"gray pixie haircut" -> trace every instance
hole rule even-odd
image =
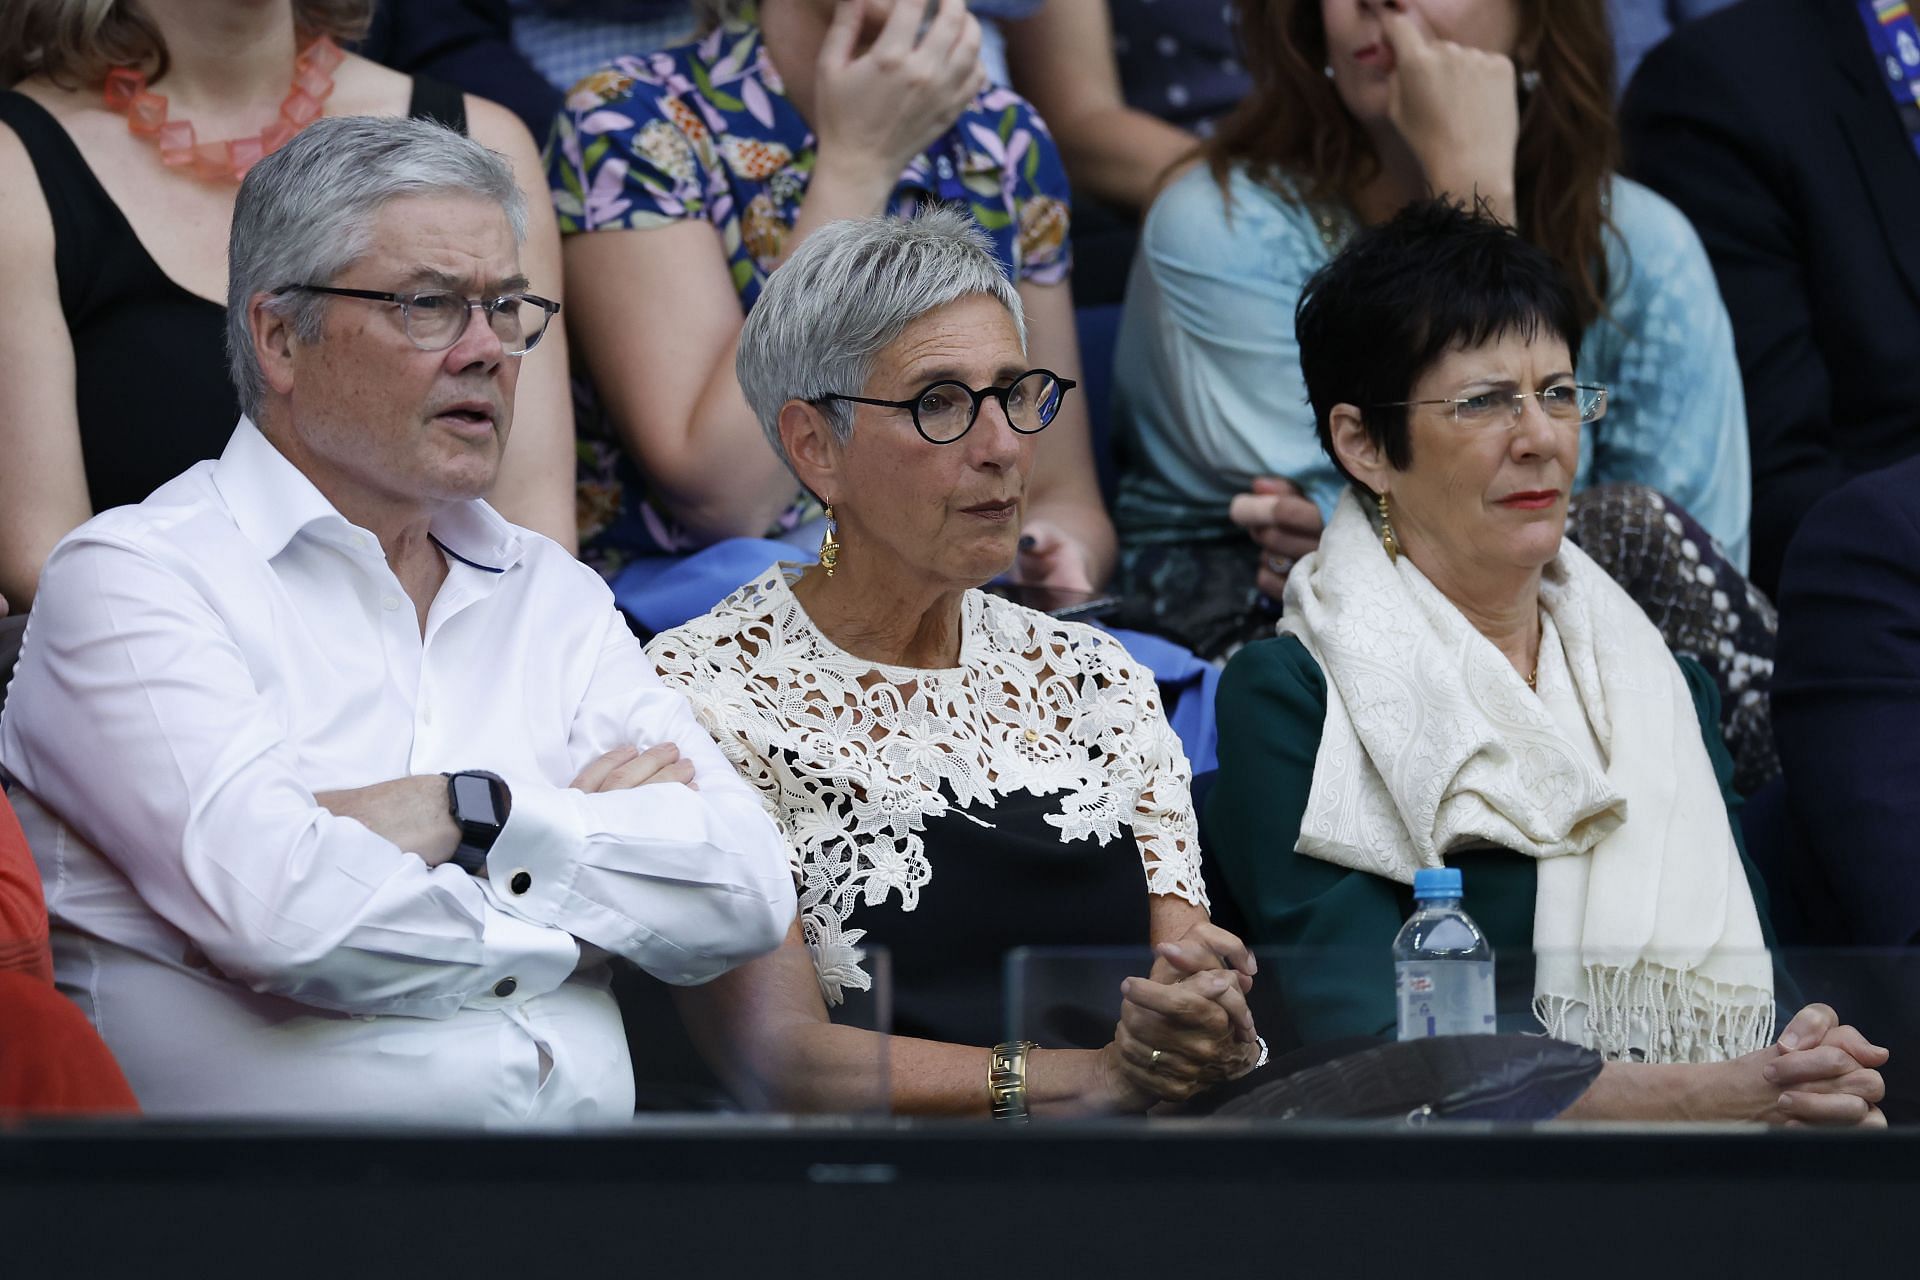
[[[318,119],[249,171],[239,189],[230,235],[227,340],[231,376],[244,412],[257,420],[265,397],[264,378],[253,348],[247,305],[255,295],[289,284],[327,284],[369,250],[372,221],[387,200],[412,195],[468,195],[498,203],[508,219],[517,246],[525,241],[528,208],[507,160],[474,141],[431,121],[398,118],[336,117]],[[314,342],[322,335],[324,296],[295,291],[265,304],[287,317],[301,342]]]
[[[911,323],[940,308],[970,296],[985,295],[1001,303],[1011,315],[1024,353],[1027,339],[1021,298],[993,255],[988,238],[968,214],[946,207],[935,207],[912,219],[876,217],[833,222],[809,235],[786,263],[773,273],[743,326],[736,359],[736,377],[775,453],[793,469],[777,429],[780,410],[791,400],[815,402],[842,443],[852,436],[853,407],[842,401],[817,402],[826,394],[862,394],[878,357]]]

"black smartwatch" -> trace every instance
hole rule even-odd
[[[510,813],[512,796],[506,782],[496,774],[478,770],[447,773],[450,814],[460,830],[460,842],[451,860],[457,867],[476,875],[484,871],[488,855]]]

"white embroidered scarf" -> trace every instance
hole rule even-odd
[[[1328,678],[1328,706],[1297,852],[1404,883],[1454,849],[1490,844],[1538,859],[1535,1012],[1549,1033],[1619,1058],[1635,1047],[1654,1061],[1720,1060],[1765,1047],[1773,1027],[1771,963],[1685,679],[1653,624],[1617,584],[1569,541],[1543,573],[1540,604],[1564,652],[1566,672],[1601,756],[1572,738],[1506,659],[1404,555],[1392,564],[1352,491],[1342,496],[1317,552],[1301,560],[1288,579],[1281,633],[1297,635]]]

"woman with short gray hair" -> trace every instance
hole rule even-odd
[[[772,279],[741,335],[736,371],[755,414],[794,477],[833,513],[817,567],[775,566],[702,617],[656,638],[648,652],[759,793],[791,841],[801,914],[776,954],[682,996],[682,1008],[715,1069],[748,1102],[802,1110],[868,1106],[877,1064],[887,1062],[891,1108],[907,1113],[1014,1116],[1143,1110],[1252,1070],[1262,1054],[1244,998],[1254,963],[1239,940],[1208,922],[1185,763],[1148,674],[1109,636],[982,593],[1016,558],[1039,435],[1054,421],[1074,382],[1028,364],[1020,299],[965,216],[938,210],[915,219],[835,222],[814,233]],[[998,963],[1014,945],[1136,946],[1158,943],[1152,974],[1128,980],[1113,1039],[1098,1049],[999,1044]],[[861,941],[891,951],[895,1035],[883,1043],[828,1013],[871,987]]]

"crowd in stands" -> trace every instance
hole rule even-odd
[[[1423,868],[1461,867],[1504,970],[1499,1026],[1583,1045],[1604,1061],[1570,1118],[1882,1125],[1889,1051],[1798,990],[1783,944],[1920,945],[1912,723],[1920,682],[1920,23],[1898,0],[1192,0],[12,0],[0,22],[0,438],[0,1110],[413,1117],[482,1124],[616,1122],[637,1105],[624,975],[645,974],[733,1105],[1006,1118],[1209,1108],[1394,1032],[1379,965]],[[1151,949],[1110,1001],[1048,1043],[1003,1039],[1002,957],[1020,947]],[[871,1026],[874,947],[888,955],[890,1023]],[[1259,947],[1326,952],[1262,975]]]

